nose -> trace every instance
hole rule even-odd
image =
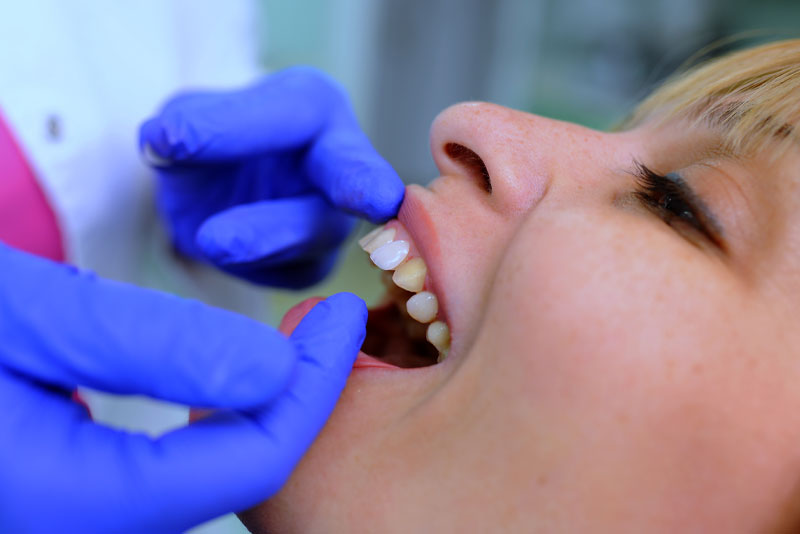
[[[569,159],[570,147],[579,142],[574,135],[584,128],[487,103],[462,103],[450,107],[439,114],[432,125],[430,139],[433,156],[441,174],[470,177],[487,192],[486,200],[497,210],[506,213],[530,209],[544,196],[563,158]]]

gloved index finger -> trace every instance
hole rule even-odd
[[[140,146],[143,151],[152,151],[162,165],[167,161],[180,163],[229,161],[269,152],[301,147],[311,141],[325,125],[332,111],[347,102],[342,92],[334,81],[315,69],[307,67],[293,67],[268,76],[253,86],[237,91],[193,93],[172,99],[158,115],[143,124],[140,131]]]
[[[381,157],[361,130],[351,112],[347,109],[338,112],[325,129],[314,141],[306,155],[304,165],[307,176],[333,205],[340,209],[376,223],[383,222],[397,214],[405,193],[405,185],[390,164]]]
[[[140,147],[146,158],[156,166],[234,161],[278,151],[308,147],[303,164],[306,174],[313,183],[335,207],[375,222],[382,222],[396,215],[404,195],[404,184],[392,167],[378,154],[362,131],[343,91],[335,81],[316,69],[305,67],[293,67],[268,76],[253,86],[240,91],[193,93],[178,97],[169,102],[160,114],[144,123],[140,132]]]
[[[90,274],[0,246],[0,365],[38,381],[71,389],[82,386],[120,394],[142,394],[170,401],[198,406],[240,408],[263,405],[286,387],[297,361],[296,350],[286,337],[269,327],[242,316],[196,302],[97,278]]]

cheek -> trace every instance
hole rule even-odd
[[[519,351],[534,345],[552,354],[570,354],[582,365],[612,365],[625,354],[648,354],[652,356],[629,362],[638,368],[668,363],[651,355],[662,353],[681,354],[685,357],[718,350],[720,335],[734,318],[730,314],[745,307],[731,277],[699,251],[671,236],[650,231],[634,223],[572,215],[526,225],[508,250],[496,275],[490,315],[505,332],[502,338],[514,343],[508,347]]]
[[[726,291],[708,280],[710,273],[678,247],[637,238],[637,234],[572,225],[535,232],[535,240],[516,243],[501,267],[490,308],[490,325],[506,360],[494,368],[506,383],[511,380],[526,399],[564,409],[575,409],[575,415],[587,421],[591,413],[605,424],[615,410],[621,419],[632,409],[643,411],[669,397],[679,403],[696,394],[707,395],[706,387],[678,387],[682,377],[714,365],[715,355],[725,352],[724,319]],[[726,372],[723,366],[713,372]]]
[[[667,425],[659,434],[685,435],[688,427],[699,427],[701,422],[682,416],[699,405],[724,406],[728,391],[725,385],[737,382],[739,369],[729,367],[730,359],[746,345],[729,329],[743,319],[732,312],[743,307],[731,282],[707,259],[671,236],[643,231],[632,225],[593,224],[576,216],[522,229],[521,236],[513,243],[499,268],[482,339],[494,346],[494,359],[483,375],[501,383],[508,405],[523,404],[540,412],[553,428],[561,428],[579,442],[602,440],[610,449],[625,450],[624,442],[635,437],[647,440],[655,420]]]
[[[750,471],[767,434],[778,444],[784,435],[781,420],[793,394],[775,384],[781,370],[770,365],[754,368],[765,353],[765,339],[756,332],[753,308],[735,279],[717,264],[668,234],[663,235],[625,224],[597,225],[577,216],[528,225],[509,248],[498,271],[484,326],[478,338],[479,352],[490,355],[479,372],[486,389],[496,393],[492,401],[507,414],[517,413],[536,423],[525,430],[540,444],[543,427],[556,454],[549,457],[546,469],[556,478],[578,476],[586,485],[612,498],[607,486],[609,475],[616,479],[621,503],[643,487],[672,503],[690,507],[705,493],[738,486],[744,495],[755,481]],[[768,409],[741,395],[743,388],[772,402]],[[764,479],[776,474],[762,467]],[[519,438],[519,427],[510,432]],[[765,419],[764,413],[779,414]]]

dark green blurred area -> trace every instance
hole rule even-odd
[[[712,55],[748,43],[800,36],[800,0],[427,0],[260,0],[261,59],[270,71],[294,64],[310,64],[321,68],[340,80],[350,95],[362,125],[376,147],[408,183],[426,183],[437,175],[428,148],[428,128],[437,113],[447,106],[464,100],[483,100],[604,130],[621,120],[650,91],[701,49],[714,45]],[[373,304],[382,291],[375,271],[370,268],[367,256],[354,246],[348,246],[334,276],[321,286],[300,293],[276,292],[273,308],[276,321],[291,304],[308,295],[352,290]]]

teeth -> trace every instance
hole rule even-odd
[[[366,245],[368,243],[382,231],[386,227],[382,226],[378,226],[372,230],[364,236],[358,240],[358,245],[363,249]]]
[[[396,285],[410,292],[416,293],[422,291],[427,271],[426,265],[423,259],[418,257],[412,259],[398,267],[395,271],[392,279]]]
[[[409,243],[402,240],[388,242],[380,246],[371,253],[370,257],[374,264],[383,270],[392,270],[405,260],[409,251]],[[376,238],[367,245],[370,246],[377,239],[381,237],[380,233]]]
[[[426,334],[427,339],[439,352],[438,362],[442,361],[446,356],[450,345],[450,334],[448,325],[442,321],[435,321],[429,325]]]
[[[421,323],[427,323],[431,321],[435,318],[438,311],[438,301],[436,296],[432,292],[424,291],[413,295],[407,302],[406,307],[410,316]]]
[[[364,245],[362,245],[362,249],[371,254],[379,248],[392,242],[397,231],[393,228],[388,229],[382,229]]]
[[[382,278],[395,302],[402,302],[404,290],[414,294],[406,302],[405,310],[399,309],[416,321],[405,321],[407,334],[413,339],[419,339],[423,335],[439,352],[437,363],[446,358],[450,348],[450,333],[448,325],[443,321],[435,320],[438,313],[438,299],[431,291],[422,291],[427,273],[427,267],[423,259],[418,257],[405,261],[409,253],[410,245],[407,241],[399,240],[395,241],[396,229],[379,226],[358,240],[359,246],[368,253],[373,263],[383,271],[394,271],[394,273],[384,272]]]

